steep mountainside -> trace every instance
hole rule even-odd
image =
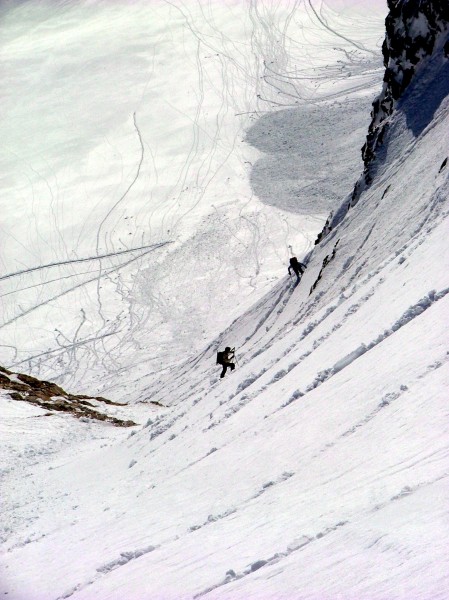
[[[449,186],[448,169],[449,95],[444,33],[438,33],[382,125],[383,133],[367,166],[372,180],[360,186],[356,203],[347,199],[310,256],[305,274],[297,287],[286,275],[265,296],[194,357],[154,378],[139,379],[139,388],[128,392],[147,414],[136,429],[114,443],[109,439],[74,456],[67,453],[28,466],[20,464],[4,478],[3,558],[0,573],[4,593],[12,600],[78,600],[132,598],[159,600],[336,600],[446,600],[449,587],[448,508],[449,423],[446,416],[449,367],[446,326],[449,309]],[[225,345],[236,346],[237,370],[220,380],[214,354]],[[420,13],[432,3],[392,2],[389,26],[413,7],[416,23],[426,25]],[[394,54],[406,29],[397,28]]]

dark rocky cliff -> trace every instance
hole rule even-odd
[[[384,80],[382,92],[374,102],[371,114],[371,120],[366,141],[362,149],[364,164],[364,183],[369,185],[371,181],[370,166],[376,156],[376,150],[382,142],[388,124],[387,119],[393,112],[398,101],[411,82],[423,62],[437,50],[449,56],[449,0],[388,0],[389,13],[386,19],[386,35],[382,49],[385,68]],[[353,200],[357,195],[357,185],[353,193]]]
[[[437,53],[441,54],[443,60],[449,61],[449,0],[388,0],[389,13],[386,19],[386,34],[382,49],[385,68],[382,91],[374,101],[371,113],[371,120],[366,141],[362,148],[364,167],[363,173],[355,185],[352,193],[333,217],[329,219],[315,243],[317,243],[342,220],[349,209],[356,204],[361,194],[371,183],[375,173],[378,150],[382,145],[389,126],[389,118],[394,112],[398,102],[414,79],[431,57]]]

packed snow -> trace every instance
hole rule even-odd
[[[449,62],[440,48],[425,64],[391,117],[373,181],[342,221],[315,246],[314,240],[328,216],[344,202],[362,169],[359,153],[369,123],[369,104],[380,90],[384,3],[346,2],[262,2],[164,2],[123,4],[102,2],[62,3],[52,12],[46,3],[9,3],[4,11],[3,56],[11,66],[9,150],[2,158],[7,240],[3,257],[5,318],[1,347],[5,367],[56,379],[83,392],[97,391],[132,404],[115,409],[140,424],[127,430],[46,411],[2,395],[1,532],[0,593],[11,600],[115,600],[119,598],[237,600],[446,600],[448,587],[449,457],[447,406],[449,363],[446,329],[449,300],[448,192]],[[215,353],[226,346],[236,347],[236,370],[221,379]],[[287,275],[289,249],[308,265],[299,285]],[[31,94],[18,103],[16,95],[34,80],[38,101]],[[65,51],[44,62],[43,55],[57,42]],[[82,101],[87,120],[76,121]],[[84,82],[86,98],[74,92]],[[25,134],[37,145],[22,146]],[[75,200],[82,186],[86,201]],[[38,131],[46,141],[38,150]]]

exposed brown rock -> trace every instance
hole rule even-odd
[[[6,391],[12,400],[28,402],[50,411],[66,412],[77,418],[83,417],[95,420],[108,422],[121,427],[127,427],[137,425],[133,421],[119,419],[102,412],[96,408],[93,402],[97,401],[106,405],[125,406],[126,404],[117,403],[102,397],[94,397],[83,395],[76,395],[68,393],[55,383],[44,381],[28,375],[14,373],[0,366],[0,389]],[[45,413],[50,416],[56,412]],[[14,375],[14,381],[9,377]]]

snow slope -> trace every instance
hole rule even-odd
[[[433,58],[426,60],[393,114],[373,182],[338,226],[315,248],[300,286],[294,288],[286,276],[197,356],[161,375],[157,383],[141,380],[135,394],[139,400],[158,400],[168,407],[161,411],[148,405],[148,420],[124,439],[74,457],[64,454],[29,467],[20,464],[1,486],[7,501],[1,578],[4,590],[13,600],[61,598],[114,600],[120,598],[182,599],[371,600],[445,600],[448,588],[449,464],[447,405],[449,366],[446,326],[449,307],[448,176],[449,88],[418,135],[411,122],[435,96],[435,87],[447,81],[448,62],[439,47]],[[216,349],[226,344],[237,346],[238,369],[220,381],[214,359]]]
[[[286,268],[290,245],[299,256],[307,253],[330,208],[348,193],[362,166],[359,153],[369,120],[369,104],[381,85],[381,47],[385,2],[370,3],[370,14],[351,0],[336,3],[258,0],[248,2],[135,0],[131,2],[39,0],[29,2],[9,1],[1,5],[0,63],[3,74],[0,165],[1,253],[0,293],[2,305],[0,364],[60,383],[71,390],[120,399],[131,383],[147,372],[157,373],[200,348],[270,289]]]

